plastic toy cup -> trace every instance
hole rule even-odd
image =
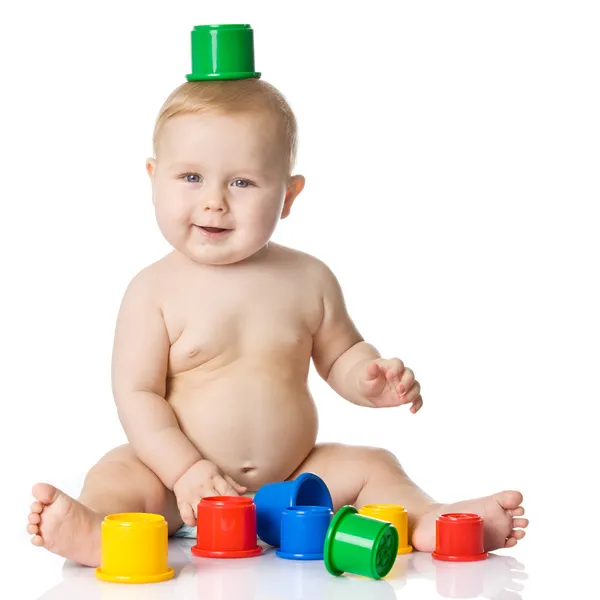
[[[105,516],[101,526],[101,566],[95,570],[96,578],[105,581],[123,583],[148,583],[165,581],[174,577],[174,570],[168,566],[168,525],[163,516],[149,513],[120,513]]]
[[[262,547],[257,545],[256,522],[256,508],[251,498],[245,497],[223,496],[203,498],[199,503],[197,509],[197,544],[190,549],[195,556],[214,558],[243,558],[257,556],[262,553]]]
[[[349,505],[341,508],[333,518],[326,536],[324,547],[324,559],[327,570],[332,574],[337,576],[345,572],[361,575],[375,579],[381,578],[388,574],[394,564],[397,555],[398,545],[398,534],[394,526],[390,523],[358,514],[357,509]]]
[[[253,30],[249,24],[223,24],[221,25],[203,25],[195,26],[191,33],[191,51],[192,73],[185,76],[188,81],[207,80],[221,80],[255,78],[260,78],[261,72],[255,72]]]
[[[439,516],[436,521],[436,550],[432,554],[433,558],[445,561],[460,562],[484,560],[489,555],[484,550],[484,522],[478,515],[469,513],[447,513]]]
[[[257,529],[260,539],[272,546],[280,546],[281,536],[281,525],[282,513],[286,508],[294,506],[320,506],[333,510],[333,502],[329,491],[323,480],[313,473],[303,473],[296,480],[267,484],[261,487],[257,492],[254,498],[257,514]]]
[[[323,559],[323,550],[324,542],[333,514],[332,510],[326,507],[304,506],[287,507],[282,513],[281,524],[281,548],[276,551],[277,556],[287,559],[302,560],[318,560]]]
[[[399,540],[398,555],[412,552],[413,548],[408,543],[408,514],[403,506],[390,504],[373,504],[364,506],[359,509],[360,514],[392,523],[398,532]]]

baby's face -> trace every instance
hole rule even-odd
[[[304,186],[303,176],[289,177],[283,155],[281,135],[268,115],[258,113],[234,114],[209,113],[176,116],[167,121],[162,130],[156,160],[148,159],[147,168],[153,183],[153,199],[158,225],[166,240],[177,250],[198,263],[220,265],[241,261],[256,253],[267,244],[280,218],[286,216],[294,199]]]

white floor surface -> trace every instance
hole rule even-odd
[[[333,577],[326,571],[323,561],[291,561],[278,558],[271,547],[258,558],[229,560],[197,558],[191,555],[190,549],[194,540],[171,540],[169,562],[176,572],[175,579],[161,584],[130,585],[107,583],[96,580],[93,569],[79,567],[66,561],[60,571],[61,581],[50,588],[39,597],[44,600],[67,600],[84,598],[88,600],[119,600],[123,599],[156,600],[171,598],[216,600],[289,598],[296,600],[350,600],[364,598],[371,600],[393,600],[400,597],[415,597],[412,592],[422,597],[473,598],[477,597],[518,599],[527,582],[526,567],[512,556],[491,555],[488,560],[475,563],[452,564],[434,561],[429,554],[419,553],[398,557],[392,572],[383,580],[378,581],[352,576]]]
[[[3,587],[11,593],[0,597],[48,600],[157,600],[168,599],[228,600],[279,599],[302,600],[347,600],[362,599],[377,600],[447,598],[484,598],[502,600],[523,600],[552,597],[571,589],[573,598],[584,597],[574,591],[583,574],[566,566],[565,558],[572,554],[555,552],[541,553],[540,545],[523,543],[522,547],[491,554],[487,560],[474,563],[452,564],[433,560],[429,554],[421,553],[399,556],[391,573],[383,580],[375,581],[353,576],[332,577],[326,570],[322,561],[290,561],[278,558],[270,547],[262,556],[250,559],[226,560],[197,558],[191,555],[190,548],[195,541],[178,539],[170,542],[169,562],[176,572],[174,580],[158,584],[130,585],[101,582],[95,578],[94,569],[81,567],[34,547],[21,544],[17,556],[25,576],[7,579]],[[597,589],[583,586],[587,598],[597,597]],[[572,583],[564,588],[565,576],[572,576]]]

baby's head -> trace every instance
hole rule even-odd
[[[304,178],[300,175],[292,176],[297,146],[296,122],[293,112],[284,98],[273,86],[260,78],[222,81],[197,81],[184,83],[171,93],[160,110],[153,135],[153,158],[147,159],[146,166],[152,182],[152,193],[158,225],[166,240],[178,251],[199,263],[221,265],[242,261],[264,248],[271,236],[279,219],[287,217],[294,201],[304,186]]]

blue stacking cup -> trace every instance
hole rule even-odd
[[[281,525],[282,513],[286,508],[296,506],[303,506],[324,507],[333,510],[333,502],[329,491],[323,480],[314,473],[302,473],[296,480],[267,484],[261,487],[256,493],[254,500],[256,506],[257,522],[257,533],[261,540],[272,546],[280,546],[281,536]]]
[[[277,556],[287,559],[298,560],[316,560],[323,559],[324,545],[325,538],[334,512],[327,507],[313,506],[294,506],[286,508],[282,513],[281,524],[281,547],[276,552]]]

